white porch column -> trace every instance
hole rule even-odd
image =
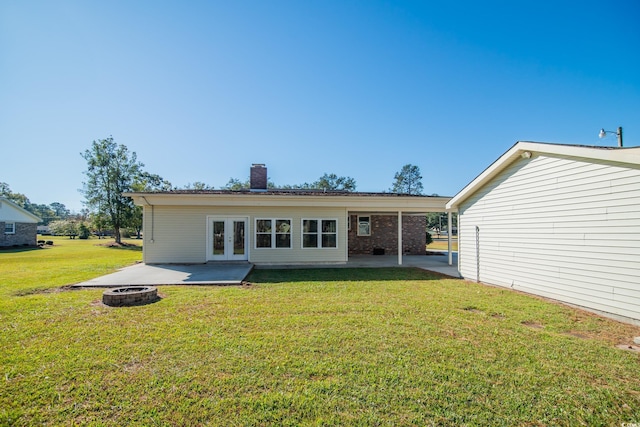
[[[402,211],[398,211],[398,265],[402,265],[402,249],[403,245],[402,240]]]
[[[450,210],[448,213],[448,265],[452,266],[452,213]]]

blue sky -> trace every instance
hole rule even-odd
[[[232,177],[246,179],[251,163],[266,163],[270,179],[279,185],[314,181],[326,172],[355,178],[358,191],[388,191],[395,173],[407,162],[421,167],[425,194],[454,195],[518,140],[616,146],[615,136],[599,140],[598,129],[624,127],[625,146],[640,146],[640,4],[636,1],[376,1],[329,0],[219,1],[22,1],[0,2],[0,180],[37,203],[60,202],[77,211],[82,208],[81,188],[86,164],[80,155],[93,141],[110,136],[136,153],[147,169],[181,187],[197,180],[220,188]]]

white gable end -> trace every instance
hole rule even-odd
[[[37,223],[41,220],[38,217],[25,210],[4,198],[0,198],[0,222],[8,222],[31,223]]]
[[[640,166],[606,160],[572,158],[554,153],[539,152],[529,158],[519,156],[485,183],[469,192],[459,205],[459,267],[462,276],[468,279],[513,288],[601,311],[640,320]]]

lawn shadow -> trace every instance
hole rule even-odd
[[[382,268],[312,268],[290,269],[254,269],[246,279],[247,282],[258,283],[306,282],[349,281],[395,281],[418,280],[434,280],[451,279],[453,278],[442,274],[413,267],[386,267]]]
[[[10,246],[8,247],[0,247],[0,253],[18,253],[31,251],[43,249],[43,247],[37,246],[20,246],[16,247],[14,246]]]
[[[110,249],[123,250],[127,250],[131,251],[142,252],[143,249],[142,246],[131,244],[124,244],[120,245],[114,244],[103,245]]]

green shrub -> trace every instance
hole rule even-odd
[[[426,232],[426,245],[428,245],[432,243],[433,243],[433,239],[430,233],[428,232]]]

